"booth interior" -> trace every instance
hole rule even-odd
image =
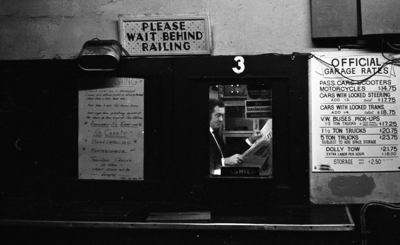
[[[2,144],[1,199],[1,218],[4,224],[15,224],[19,219],[25,222],[46,221],[114,222],[138,222],[145,226],[150,216],[156,213],[191,213],[191,222],[207,222],[213,224],[257,224],[262,226],[242,226],[243,229],[269,229],[267,224],[276,224],[270,230],[275,230],[297,224],[304,229],[325,229],[327,224],[347,230],[354,230],[354,224],[346,206],[311,205],[309,199],[308,63],[309,55],[294,54],[290,55],[269,55],[243,56],[245,68],[240,74],[233,71],[239,66],[234,56],[208,57],[203,56],[167,58],[123,58],[115,71],[85,71],[79,68],[76,60],[49,60],[1,61],[0,107]],[[98,145],[82,145],[81,129],[83,122],[93,124],[93,118],[86,118],[80,114],[82,104],[86,103],[79,94],[103,89],[101,81],[111,78],[131,78],[144,80],[142,123],[143,156],[141,173],[129,179],[100,173],[94,177],[82,174],[83,155],[88,154],[87,159],[102,159],[101,151],[95,150]],[[225,101],[225,121],[219,132],[227,145],[246,139],[254,129],[261,129],[268,120],[273,120],[273,136],[269,143],[269,157],[256,172],[242,170],[220,175],[210,174],[210,148],[209,133],[210,123],[208,102],[211,97]],[[260,119],[245,103],[263,101],[264,118]],[[158,228],[174,228],[175,222]],[[97,124],[91,130],[101,129],[101,125]],[[96,171],[94,164],[88,170]]]

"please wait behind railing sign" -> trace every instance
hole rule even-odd
[[[175,55],[187,55],[191,54],[195,55],[210,54],[211,44],[209,20],[208,15],[200,16],[188,16],[162,16],[151,17],[143,16],[139,17],[125,16],[120,16],[119,23],[119,38],[122,45],[131,56]]]

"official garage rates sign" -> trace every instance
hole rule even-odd
[[[119,27],[120,41],[123,46],[128,52],[132,56],[170,55],[206,54],[210,54],[211,47],[210,34],[210,30],[208,16],[181,16],[171,17],[120,17],[119,22]]]
[[[316,57],[310,60],[310,77],[309,81],[310,101],[310,125],[312,148],[312,171],[317,172],[335,171],[340,172],[355,172],[400,171],[399,146],[400,142],[399,135],[400,82],[399,67],[386,63],[387,59],[380,53],[358,52],[326,52],[312,54]]]

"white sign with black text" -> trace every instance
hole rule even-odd
[[[335,171],[342,172],[390,171],[400,171],[399,150],[399,105],[400,95],[399,89],[400,79],[397,75],[400,68],[393,64],[392,57],[385,57],[380,53],[356,52],[329,52],[325,53],[312,53],[313,57],[310,62],[309,84],[310,100],[310,113],[311,151],[312,171],[317,172]]]
[[[143,161],[144,155],[144,79],[123,77],[111,77],[109,78],[99,78],[85,79],[82,83],[88,88],[80,88],[79,94],[79,179],[135,180],[143,180],[144,165]],[[93,86],[86,85],[91,83]]]

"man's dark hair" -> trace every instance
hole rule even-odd
[[[220,100],[216,99],[209,99],[209,121],[211,120],[211,116],[214,111],[214,109],[216,106],[221,107],[225,107],[224,102]]]

